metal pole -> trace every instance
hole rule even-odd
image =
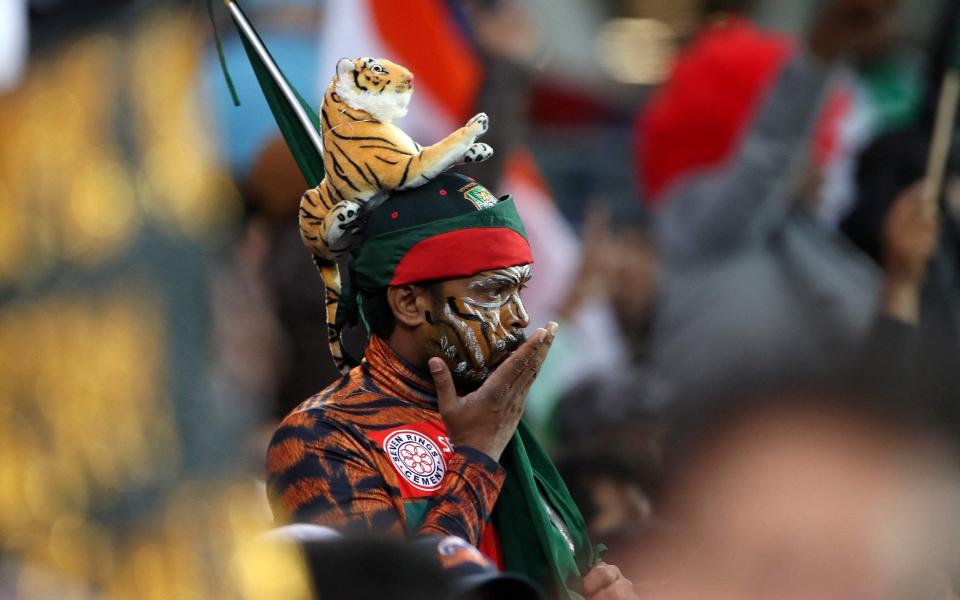
[[[235,0],[225,0],[225,3],[241,33],[251,45],[266,67],[274,81],[284,95],[319,154],[323,156],[323,146],[321,137],[301,105],[297,97],[285,79],[261,40],[240,7]]]
[[[949,156],[950,140],[953,132],[958,100],[960,96],[960,72],[950,68],[946,73],[943,80],[929,154],[924,185],[924,199],[928,210],[936,211],[937,197],[944,177],[947,160]]]

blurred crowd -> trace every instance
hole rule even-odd
[[[421,143],[430,144],[480,110],[489,114],[494,159],[458,170],[517,200],[536,260],[524,298],[533,328],[557,320],[558,335],[527,399],[526,419],[550,451],[591,531],[644,598],[960,599],[960,154],[947,152],[944,178],[930,183],[928,159],[945,72],[960,69],[960,4],[951,0],[604,0],[421,0],[407,4],[375,0],[241,1],[285,75],[311,104],[317,104],[340,56],[384,56],[415,72],[418,88],[402,127]],[[407,546],[390,540],[348,539],[323,528],[274,528],[263,490],[263,458],[270,435],[284,414],[338,377],[327,346],[322,283],[297,231],[297,206],[307,185],[277,129],[229,16],[217,2],[116,0],[5,0],[0,15],[0,598],[126,597],[537,598],[537,591],[498,573],[483,557],[447,538]],[[359,356],[364,332],[348,331],[347,347]],[[233,106],[220,59],[241,103]]]

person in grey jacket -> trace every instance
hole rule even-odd
[[[657,220],[657,237],[663,263],[661,294],[654,331],[654,352],[657,366],[683,395],[708,395],[721,388],[762,383],[836,367],[858,353],[871,330],[916,320],[916,294],[936,233],[936,222],[910,207],[920,207],[919,195],[914,189],[902,194],[898,202],[906,206],[888,226],[886,240],[890,268],[882,273],[840,234],[817,221],[813,211],[816,195],[808,191],[812,171],[806,162],[814,122],[840,56],[871,44],[889,27],[894,3],[889,0],[835,0],[818,16],[804,48],[795,53],[779,75],[732,158],[718,168],[690,176],[672,187]]]

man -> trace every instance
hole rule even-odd
[[[394,194],[368,215],[362,244],[355,250],[338,320],[362,320],[372,334],[362,364],[290,413],[274,435],[268,454],[268,484],[272,506],[277,518],[328,525],[345,530],[421,537],[435,535],[462,537],[506,569],[524,573],[559,597],[633,598],[632,585],[612,566],[601,564],[586,535],[583,520],[548,458],[520,421],[527,392],[554,339],[555,322],[524,339],[528,318],[519,295],[530,276],[531,252],[511,198],[498,199],[477,182],[459,175],[445,174],[419,188]]]
[[[828,90],[833,68],[844,55],[873,47],[889,28],[895,6],[891,0],[833,0],[818,17],[805,44],[781,70],[773,87],[762,96],[750,127],[738,132],[733,154],[722,164],[698,164],[699,171],[687,171],[685,177],[670,183],[657,223],[658,246],[664,261],[661,300],[654,327],[655,364],[683,397],[700,398],[715,390],[736,387],[840,367],[857,355],[874,329],[914,321],[911,309],[929,254],[928,248],[906,249],[902,241],[917,238],[905,215],[891,221],[886,246],[899,262],[909,263],[905,277],[902,269],[889,269],[879,274],[867,258],[816,216],[816,195],[802,184],[816,178],[806,161],[823,94]],[[936,229],[936,224],[927,220],[917,228],[925,242]],[[915,206],[918,200],[905,191],[900,203]],[[672,140],[681,149],[686,139],[678,128]],[[712,97],[701,90],[698,98]]]

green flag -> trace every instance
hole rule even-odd
[[[507,570],[524,574],[544,587],[550,598],[561,600],[583,600],[582,575],[599,562],[605,546],[592,544],[588,535],[585,521],[555,467],[527,424],[522,420],[499,462],[508,473],[491,518],[499,534],[504,563]],[[563,531],[555,524],[557,518],[566,525]]]
[[[282,135],[307,183],[312,187],[317,186],[324,178],[323,152],[318,115],[287,80],[271,56],[257,33],[235,0],[226,0],[226,4],[241,36],[242,42],[257,79]]]

